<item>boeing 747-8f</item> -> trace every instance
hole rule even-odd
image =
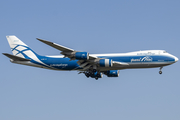
[[[63,46],[55,43],[40,39],[36,39],[58,50],[60,50],[62,55],[52,56],[43,56],[38,54],[28,47],[28,46],[15,36],[6,36],[13,54],[13,55],[6,53],[2,53],[6,56],[9,57],[11,62],[14,63],[20,64],[37,67],[55,70],[68,71],[75,70],[80,72],[78,73],[84,73],[86,77],[96,78],[94,79],[102,78],[103,74],[107,75],[109,77],[118,77],[119,75],[119,70],[125,69],[142,68],[152,68],[159,67],[160,69],[159,74],[163,74],[162,73],[161,69],[165,66],[170,65],[178,61],[178,58],[170,54],[163,50],[150,50],[140,51],[125,53],[103,54],[90,54],[87,52],[77,51]]]

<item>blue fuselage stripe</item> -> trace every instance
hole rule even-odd
[[[129,65],[134,64],[132,65],[137,64],[137,65],[142,63],[145,64],[154,64],[152,63],[159,64],[157,63],[162,64],[170,64],[176,61],[175,60],[173,57],[171,57],[163,55],[155,55],[153,56],[100,56],[99,58],[113,59],[111,60],[119,62],[124,62],[129,64],[131,64]],[[72,70],[76,68],[76,69],[80,69],[79,65],[77,63],[78,60],[72,60],[71,62],[69,58],[51,57],[41,56],[37,56],[41,62],[42,62],[52,68],[63,70]],[[33,61],[30,62],[37,64],[37,62]]]

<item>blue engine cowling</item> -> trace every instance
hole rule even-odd
[[[75,58],[79,60],[88,60],[89,58],[89,53],[85,52],[76,52],[75,54]]]
[[[109,70],[111,71],[107,71],[106,74],[108,77],[118,77],[119,75],[119,70]]]
[[[99,61],[99,65],[102,67],[112,67],[113,65],[113,63],[111,59],[100,59]]]
[[[90,76],[93,78],[102,78],[103,76],[103,74],[101,73],[97,74],[99,73],[97,72],[94,73]]]

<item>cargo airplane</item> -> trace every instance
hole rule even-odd
[[[170,65],[178,61],[178,58],[170,54],[163,50],[150,50],[140,51],[125,53],[101,54],[89,54],[88,52],[78,51],[75,50],[52,42],[37,38],[37,40],[38,40],[58,50],[60,50],[62,55],[52,56],[44,56],[40,55],[35,52],[29,47],[19,39],[15,36],[6,36],[13,54],[3,53],[3,54],[9,58],[12,63],[22,64],[25,65],[55,70],[68,71],[75,70],[80,72],[78,73],[83,73],[87,77],[95,78],[97,80],[98,78],[102,78],[103,74],[108,76],[106,77],[118,77],[119,75],[119,70],[125,69],[144,68],[152,68],[159,67],[160,69],[159,74],[163,74],[162,73],[161,69],[165,66]]]

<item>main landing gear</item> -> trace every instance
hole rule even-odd
[[[102,73],[101,72],[96,70],[97,69],[89,69],[89,70],[82,72],[79,73],[84,73],[88,79],[89,77],[94,78],[97,80],[100,78],[102,78]]]
[[[160,67],[159,75],[160,74],[162,74],[162,68],[164,67]]]

